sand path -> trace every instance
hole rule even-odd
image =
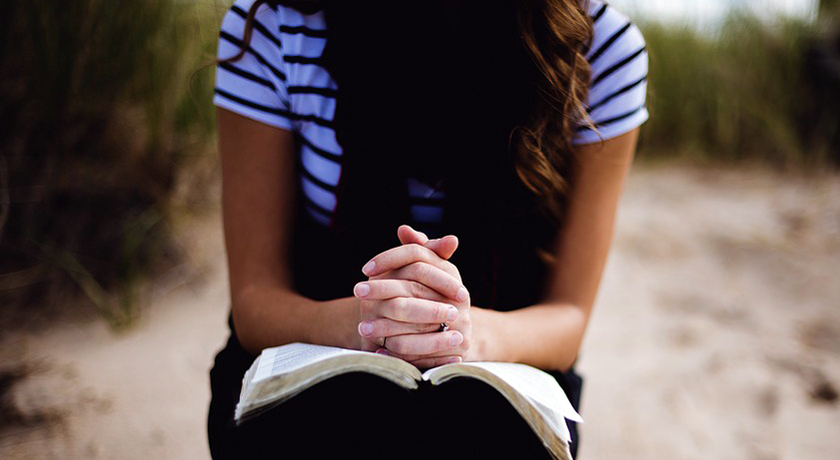
[[[840,379],[840,175],[792,178],[767,172],[646,167],[632,172],[621,206],[618,231],[578,369],[585,377],[581,459],[834,459],[840,451],[840,401],[836,400]],[[212,216],[189,223],[182,229],[192,262],[191,276],[175,277],[150,289],[151,304],[133,329],[116,335],[94,316],[55,322],[45,327],[4,330],[0,340],[2,370],[8,376],[23,371],[21,378],[6,382],[0,405],[0,458],[208,459],[204,423],[209,393],[207,370],[226,335],[227,287],[218,217]]]

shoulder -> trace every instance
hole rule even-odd
[[[642,34],[638,27],[623,13],[605,2],[593,0],[589,2],[588,12],[593,21],[593,37],[586,56],[592,66],[596,66],[599,62],[613,60],[624,51],[636,51],[645,47],[645,42]]]
[[[597,142],[621,135],[639,126],[647,120],[648,114],[645,104],[647,88],[648,56],[644,38],[638,27],[624,14],[605,2],[596,0],[590,0],[588,8],[588,12],[593,22],[593,36],[585,56],[590,65],[591,75],[587,105],[588,115],[597,130],[593,130],[585,126],[580,126],[573,141],[576,145]]]
[[[249,13],[257,0],[237,0],[229,8],[223,18],[220,29],[220,38],[218,54],[220,59],[225,59],[239,52],[247,40],[251,49],[249,51],[257,55],[259,60],[277,60],[283,47],[280,38],[278,19],[276,10],[265,4],[259,5],[253,19],[253,27],[250,39],[246,40],[245,33]]]
[[[217,69],[214,104],[220,107],[254,119],[271,126],[287,129],[291,127],[288,110],[289,104],[286,88],[289,71],[284,59],[289,47],[282,38],[281,25],[294,18],[296,12],[288,8],[260,3],[254,13],[251,24],[250,37],[246,37],[246,23],[257,0],[237,0],[230,7],[224,17],[220,28],[217,55],[219,61]]]
[[[260,35],[264,38],[279,44],[296,35],[322,36],[325,25],[323,13],[319,11],[305,13],[295,8],[278,4],[271,4],[263,3],[258,6],[254,16],[254,37]],[[248,15],[257,0],[236,0],[227,11],[223,19],[221,27],[222,31],[241,39],[243,35]]]

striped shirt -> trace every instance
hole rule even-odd
[[[342,170],[342,149],[336,139],[332,120],[335,112],[337,86],[319,60],[326,42],[326,25],[322,12],[307,15],[289,7],[262,5],[256,13],[251,41],[241,60],[219,64],[216,75],[215,105],[271,126],[294,131],[300,140],[300,186],[307,214],[322,225],[330,225],[337,202],[336,190]],[[572,143],[579,145],[598,142],[624,134],[642,124],[649,117],[645,104],[648,63],[644,40],[640,32],[624,15],[601,1],[590,0],[588,12],[593,19],[594,34],[586,55],[592,71],[587,109],[598,131],[579,126]],[[409,178],[406,185],[411,203],[411,217],[416,228],[428,230],[443,219],[444,184],[428,184]],[[241,49],[247,12],[255,0],[237,0],[223,19],[218,49],[218,59],[231,58]]]

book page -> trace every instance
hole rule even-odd
[[[253,377],[253,382],[257,382],[273,376],[291,372],[320,361],[334,357],[344,355],[361,354],[366,353],[361,351],[317,345],[298,343],[292,343],[284,346],[264,349],[259,358],[259,362]]]
[[[583,422],[582,418],[575,410],[557,381],[549,374],[539,369],[524,364],[499,362],[467,362],[458,364],[455,366],[469,366],[483,369],[499,377],[524,396],[529,399],[545,411],[575,422]],[[424,380],[428,380],[438,367],[426,371],[423,375]]]
[[[421,378],[420,370],[400,359],[369,352],[303,343],[293,343],[276,347],[264,349],[248,370],[243,377],[243,384],[234,417],[238,424],[245,418],[258,415],[259,413],[285,401],[312,386],[339,375],[355,372],[362,372],[375,375],[390,381],[406,389],[416,389]]]

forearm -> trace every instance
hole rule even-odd
[[[573,364],[577,356],[596,295],[612,239],[616,212],[623,184],[631,164],[638,134],[638,128],[627,133],[600,143],[577,147],[575,179],[567,197],[568,207],[564,216],[564,224],[558,235],[553,272],[550,276],[544,300],[540,304],[505,313],[475,308],[474,318],[477,346],[487,359],[530,364],[541,368],[566,370]]]
[[[524,363],[544,369],[568,370],[576,359],[581,344],[587,321],[587,314],[583,308],[568,304],[549,304],[545,303],[507,312],[502,312],[475,307],[471,308],[474,328],[477,333],[475,338],[480,360]]]
[[[359,300],[353,296],[326,301],[315,301],[286,288],[273,287],[251,287],[244,289],[232,298],[234,324],[238,338],[245,349],[254,354],[265,348],[295,342],[301,342],[357,349],[360,348],[360,337],[357,332],[357,324],[359,320]]]

